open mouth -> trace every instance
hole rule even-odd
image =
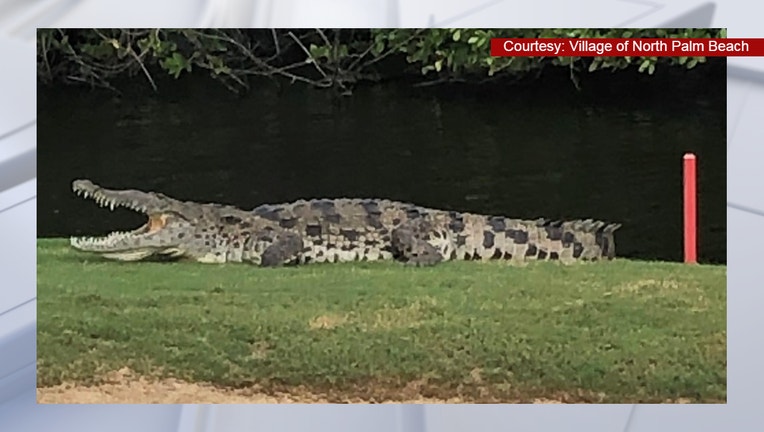
[[[133,231],[115,231],[101,237],[72,237],[70,241],[71,245],[79,249],[95,251],[101,249],[105,251],[119,246],[124,240],[133,239],[139,236],[146,236],[162,230],[167,224],[168,215],[163,213],[148,213],[148,208],[135,200],[126,199],[110,196],[113,192],[105,191],[89,183],[82,185],[74,183],[73,189],[76,194],[85,198],[94,200],[101,207],[113,210],[120,207],[124,207],[147,216],[147,222]]]

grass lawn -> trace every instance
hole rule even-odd
[[[516,268],[503,263],[455,262],[428,268],[411,268],[395,263],[319,264],[290,268],[259,268],[243,264],[209,265],[190,263],[121,263],[71,251],[66,240],[42,239],[38,241],[38,387],[70,382],[96,385],[104,374],[126,367],[143,376],[176,378],[234,388],[253,386],[272,392],[298,388],[341,397],[400,399],[413,389],[422,396],[444,398],[456,396],[475,402],[522,402],[541,397],[574,402],[726,402],[726,267],[622,260],[604,263],[563,266],[553,263],[536,263]]]

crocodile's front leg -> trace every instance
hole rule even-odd
[[[273,243],[266,248],[263,252],[261,260],[261,266],[266,267],[273,267],[288,264],[292,264],[298,262],[304,247],[304,242],[301,236],[293,232],[281,232],[275,239]]]
[[[421,221],[414,220],[403,224],[395,229],[391,232],[391,244],[394,256],[408,265],[423,266],[429,266],[434,265],[444,260],[444,258],[435,246],[426,241],[425,237],[428,229],[427,224]]]

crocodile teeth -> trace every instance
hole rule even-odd
[[[128,237],[130,233],[126,231],[116,231],[118,232],[113,232],[103,237],[70,237],[70,244],[75,247],[80,246],[80,247],[85,246],[95,247],[102,246],[109,246],[115,242]]]
[[[147,207],[128,201],[122,202],[104,195],[99,191],[93,192],[81,189],[75,189],[74,191],[77,195],[85,198],[94,200],[100,207],[106,207],[113,211],[119,207],[125,207],[135,211],[141,212],[145,214],[147,211]]]

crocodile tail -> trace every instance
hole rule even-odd
[[[603,259],[612,260],[615,256],[615,247],[614,232],[622,225],[615,223],[609,223],[592,219],[565,221],[553,221],[542,219],[538,219],[530,222],[535,226],[535,233],[530,234],[528,247],[525,254],[526,259],[546,260],[553,259],[559,259],[565,261],[573,261],[578,260],[589,261]],[[534,231],[532,227],[528,226],[529,231]]]

